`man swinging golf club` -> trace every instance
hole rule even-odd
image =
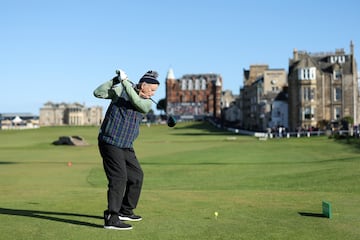
[[[103,167],[108,180],[107,202],[108,206],[104,213],[104,228],[108,229],[125,230],[131,230],[132,226],[122,221],[138,221],[142,220],[141,216],[135,215],[133,211],[136,207],[140,196],[143,180],[143,172],[135,154],[133,143],[139,133],[139,126],[143,118],[143,115],[151,110],[152,104],[151,98],[155,93],[159,86],[158,75],[157,71],[148,71],[141,77],[136,88],[132,85],[124,71],[118,70],[118,76],[102,84],[94,90],[94,97],[112,100],[106,112],[104,120],[100,128],[98,139],[98,145],[100,154],[103,160]]]

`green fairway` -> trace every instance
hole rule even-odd
[[[284,239],[289,240],[302,239],[360,239],[360,145],[351,145],[323,137],[258,140],[254,137],[237,135],[215,129],[206,123],[178,123],[174,129],[165,125],[141,126],[140,135],[134,146],[145,175],[143,190],[138,207],[135,212],[143,217],[142,221],[134,223],[132,231],[103,230],[102,212],[106,207],[106,196],[107,184],[97,146],[98,127],[46,127],[32,130],[0,131],[0,239],[60,239],[90,240],[95,239],[169,239],[173,240],[196,239],[246,239]],[[61,136],[68,136],[80,135],[91,145],[82,147],[66,146],[56,146],[51,143]],[[322,200],[332,204],[332,219],[322,217]]]

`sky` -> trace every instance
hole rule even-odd
[[[207,0],[85,0],[60,0],[56,1],[42,0],[0,0],[0,27],[1,31],[0,46],[0,113],[31,113],[39,116],[39,110],[48,101],[55,103],[80,103],[86,106],[102,106],[105,112],[110,100],[94,98],[93,91],[96,87],[115,76],[115,69],[123,69],[132,81],[137,82],[147,70],[156,70],[159,74],[160,86],[153,99],[157,101],[165,97],[165,79],[169,68],[173,69],[176,79],[186,74],[216,73],[221,75],[223,82],[222,90],[229,90],[238,95],[243,84],[243,71],[255,64],[267,64],[271,68],[288,70],[288,63],[294,48],[312,53],[319,52],[333,52],[337,49],[344,49],[346,53],[350,53],[350,41],[354,43],[355,59],[360,58],[360,2],[356,0],[305,0],[301,1],[285,0],[225,0],[221,1]]]

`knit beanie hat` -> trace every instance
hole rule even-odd
[[[159,74],[155,71],[150,70],[146,72],[139,81],[139,83],[145,82],[151,84],[158,84],[159,86],[160,82],[157,79],[158,75]]]

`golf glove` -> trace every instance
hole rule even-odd
[[[115,71],[117,72],[116,73],[119,75],[117,76],[112,79],[113,81],[113,85],[115,85],[119,83],[124,80],[128,79],[128,76],[127,75],[123,70],[119,69]]]

